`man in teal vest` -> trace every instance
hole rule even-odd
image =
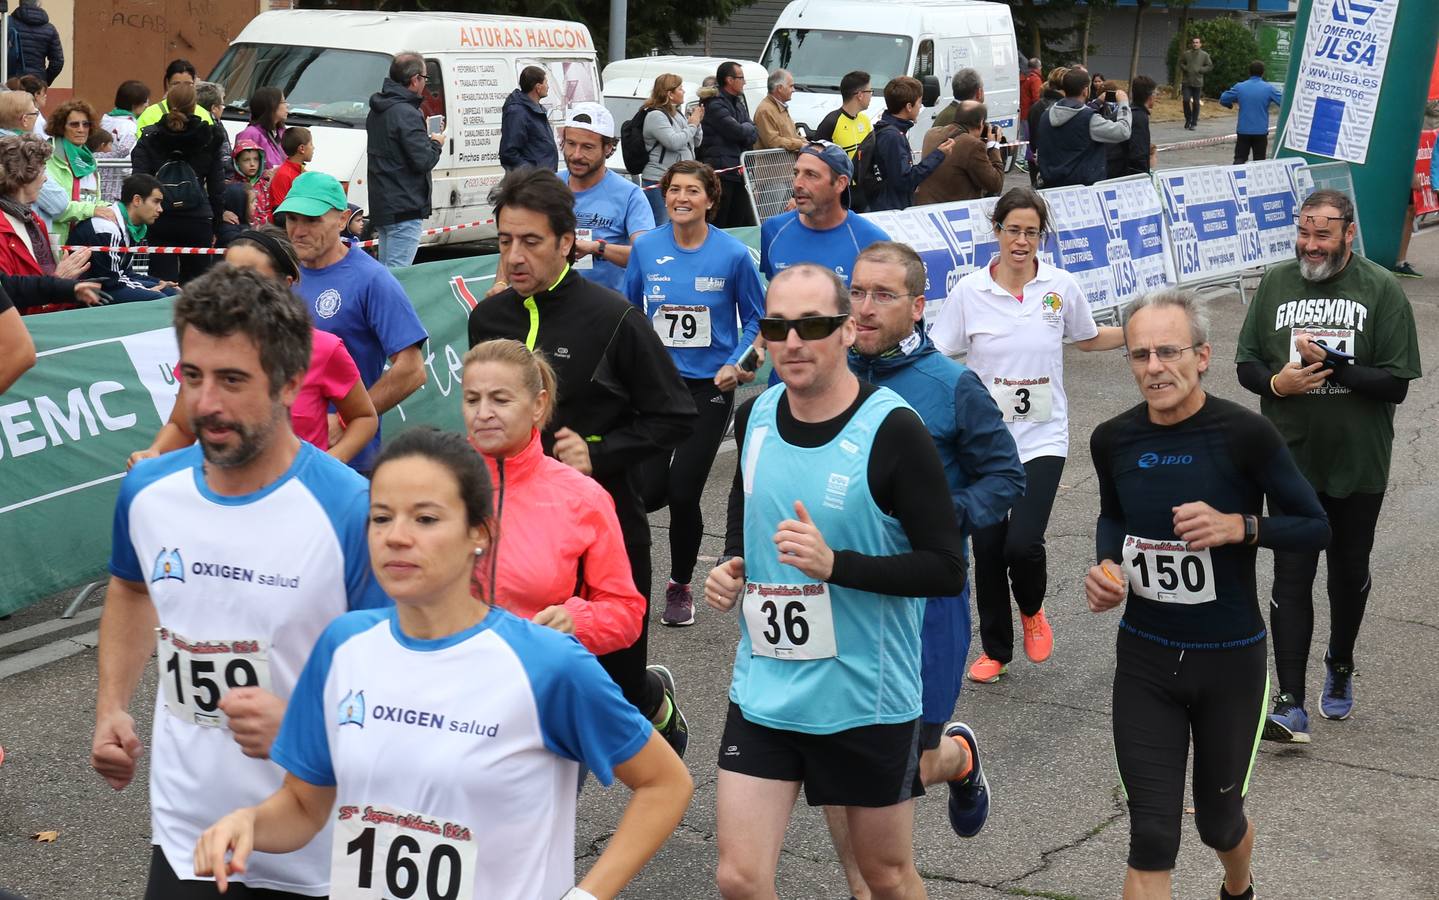
[[[819,265],[803,264],[782,271],[771,282],[760,327],[782,381],[738,410],[735,427],[739,463],[729,499],[725,555],[706,581],[706,601],[717,610],[743,609],[728,714],[720,745],[717,819],[720,892],[726,899],[771,894],[779,851],[801,784],[809,805],[844,807],[859,870],[877,900],[924,896],[910,841],[915,798],[924,794],[919,771],[921,727],[921,632],[927,597],[958,595],[964,582],[963,535],[952,504],[933,502],[949,493],[943,465],[919,415],[891,390],[859,381],[846,364],[857,334],[848,290],[835,273]],[[976,746],[965,742],[961,774],[982,781]]]

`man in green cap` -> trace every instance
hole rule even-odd
[[[285,226],[299,259],[302,277],[294,289],[308,303],[315,326],[339,337],[354,360],[375,407],[381,416],[420,388],[427,381],[420,348],[429,336],[402,288],[390,271],[362,250],[352,250],[340,239],[347,206],[345,191],[333,176],[319,172],[305,172],[295,179],[286,198],[274,211],[285,214]],[[351,466],[363,474],[369,474],[379,449],[380,437],[378,430],[372,442],[351,461]],[[332,415],[331,442],[335,441],[342,426]]]

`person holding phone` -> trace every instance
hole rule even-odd
[[[370,96],[370,111],[366,120],[370,216],[379,238],[379,259],[388,269],[412,264],[420,242],[422,221],[431,214],[432,172],[443,152],[447,135],[428,130],[420,104],[429,92],[426,60],[418,52],[404,51],[395,55],[380,91]]]
[[[763,313],[764,293],[753,258],[744,244],[712,225],[722,194],[721,181],[710,166],[690,159],[675,163],[658,183],[671,221],[637,238],[625,274],[624,295],[645,314],[669,352],[692,397],[700,417],[692,433],[672,452],[654,456],[641,467],[641,491],[649,511],[669,505],[671,566],[662,624],[685,627],[694,623],[694,604],[690,586],[704,529],[700,500],[734,404],[735,387],[754,380],[760,353],[753,345]]]

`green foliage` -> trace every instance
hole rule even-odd
[[[1214,65],[1213,69],[1205,76],[1203,92],[1205,96],[1217,98],[1222,91],[1247,78],[1249,64],[1261,56],[1257,41],[1249,28],[1229,18],[1191,19],[1188,35],[1177,34],[1171,42],[1167,55],[1167,64],[1171,82],[1177,82],[1177,63],[1181,47],[1187,48],[1189,39],[1195,36],[1202,38],[1204,50],[1209,53]],[[1275,80],[1282,80],[1285,73],[1266,73],[1266,77]]]
[[[298,0],[295,8],[330,8],[477,13],[571,20],[587,24],[599,53],[601,65],[608,61],[610,0],[382,0]],[[752,0],[629,0],[626,36],[626,58],[647,55],[653,50],[668,54],[676,43],[696,43],[702,40],[706,20],[712,18],[721,25],[736,11],[752,4]]]

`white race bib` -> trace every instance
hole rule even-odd
[[[1156,540],[1126,535],[1122,553],[1122,568],[1135,595],[1152,601],[1192,605],[1210,602],[1216,599],[1212,558],[1209,549],[1190,551],[1186,542],[1175,539]]]
[[[711,346],[711,320],[709,307],[702,305],[661,304],[652,313],[653,326],[662,343],[667,347],[682,348],[702,348]]]
[[[1289,347],[1289,361],[1301,365],[1306,365],[1301,358],[1296,343],[1298,337],[1303,334],[1308,334],[1317,342],[1342,353],[1355,354],[1356,340],[1355,342],[1356,330],[1349,328],[1333,328],[1314,326],[1291,327],[1291,339]]]
[[[782,660],[812,660],[830,658],[837,655],[833,616],[828,585],[823,583],[791,584],[766,584],[746,582],[743,603],[743,615],[752,646],[752,654]]]
[[[342,805],[337,811],[333,838],[329,896],[334,900],[388,900],[392,898],[414,898],[418,900],[469,900],[474,897],[477,845],[469,827],[428,816],[381,806]]]
[[[226,727],[226,719],[219,709],[220,700],[231,688],[257,687],[267,691],[271,688],[266,643],[256,640],[191,640],[160,626],[156,630],[159,679],[167,707],[172,714],[187,722],[207,727]]]
[[[995,376],[990,379],[989,390],[999,409],[1005,422],[1020,422],[1041,423],[1051,421],[1053,404],[1052,386],[1049,378],[1045,376],[1030,378],[1009,378]]]
[[[572,264],[572,268],[576,270],[589,270],[593,269],[594,263],[594,256],[587,254]],[[575,228],[576,241],[587,241],[592,240],[592,229],[588,228]]]

